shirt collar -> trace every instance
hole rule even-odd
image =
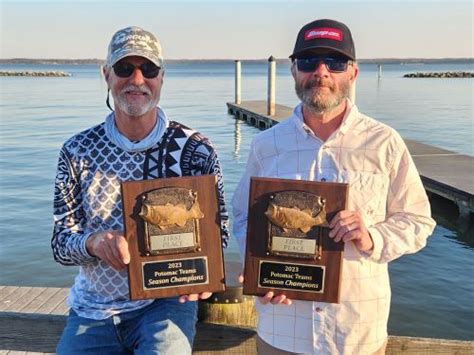
[[[342,134],[345,134],[351,126],[354,121],[356,116],[357,116],[358,112],[357,106],[348,99],[347,100],[347,108],[342,122],[337,131],[338,131]],[[306,136],[312,133],[312,130],[308,127],[304,121],[302,110],[302,102],[295,107],[293,114],[293,120],[298,130]]]
[[[354,122],[356,118],[358,115],[358,110],[357,106],[348,99],[347,100],[347,108],[342,122],[339,128],[339,132],[342,134],[346,134]]]

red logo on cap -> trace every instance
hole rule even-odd
[[[307,40],[312,40],[318,38],[332,39],[333,40],[342,41],[343,39],[343,35],[341,30],[334,28],[314,28],[306,31],[304,35],[304,39]]]

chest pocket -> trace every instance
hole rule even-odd
[[[388,176],[381,174],[377,174],[365,172],[341,171],[339,181],[345,182],[349,184],[349,194],[348,209],[357,211],[362,214],[365,221],[368,226],[374,224],[379,218],[384,219],[387,199],[388,185]]]

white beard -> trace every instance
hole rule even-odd
[[[151,91],[145,85],[139,86],[129,85],[121,90],[118,94],[111,92],[114,100],[114,104],[118,106],[118,108],[126,114],[132,117],[140,117],[144,115],[158,105],[159,97],[153,98],[151,95]],[[145,103],[129,102],[126,97],[126,91],[139,91],[148,95]]]

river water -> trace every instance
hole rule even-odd
[[[1,77],[0,108],[0,285],[18,285],[68,287],[72,284],[77,268],[61,266],[53,261],[50,246],[52,227],[52,197],[57,155],[62,143],[74,133],[101,122],[109,111],[105,106],[106,86],[97,65],[0,65],[0,70],[62,70],[73,74],[70,78]],[[389,334],[457,339],[474,339],[474,309],[471,304],[474,293],[474,239],[472,227],[457,223],[455,213],[438,203],[434,209],[438,225],[426,248],[414,255],[407,255],[389,264],[393,291]],[[361,111],[394,127],[405,137],[465,154],[474,155],[473,100],[474,88],[472,79],[407,79],[402,77],[404,73],[420,71],[473,71],[473,64],[384,65],[381,81],[377,79],[377,66],[363,63],[357,85],[357,103]],[[216,147],[224,169],[226,200],[230,200],[245,165],[250,141],[258,130],[228,116],[225,103],[233,100],[234,88],[233,62],[192,62],[167,65],[161,103],[170,118],[195,128],[210,137]],[[266,63],[244,63],[242,67],[242,100],[266,100]],[[297,105],[288,65],[278,65],[276,102],[289,106]],[[238,260],[237,246],[233,240],[225,254],[227,260]]]

